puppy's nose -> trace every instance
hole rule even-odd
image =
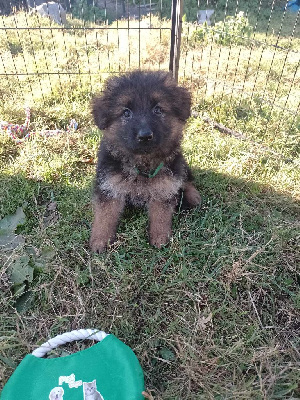
[[[146,142],[151,141],[153,138],[153,132],[149,129],[147,128],[143,128],[139,130],[137,137],[139,141]]]

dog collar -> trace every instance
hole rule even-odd
[[[148,178],[152,178],[155,177],[162,168],[164,165],[164,164],[162,161],[154,171],[153,170],[148,173],[143,171],[141,171],[136,167],[135,166],[135,170],[137,173],[138,174]]]

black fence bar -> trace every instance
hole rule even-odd
[[[182,26],[183,4],[183,0],[172,0],[172,8],[171,19],[172,23],[171,34],[170,57],[169,69],[172,73],[175,80],[178,81],[179,64],[180,56]]]

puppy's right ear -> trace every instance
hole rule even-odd
[[[92,113],[94,117],[94,120],[96,124],[100,130],[104,130],[109,127],[110,121],[107,105],[104,96],[101,97],[97,97],[93,100],[92,105]]]

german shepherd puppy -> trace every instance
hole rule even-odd
[[[178,86],[169,73],[163,72],[146,72],[137,71],[108,79],[102,95],[93,100],[93,113],[96,124],[103,133],[98,155],[98,161],[94,195],[94,218],[90,241],[92,251],[101,252],[114,241],[119,219],[126,204],[137,206],[146,206],[149,214],[149,243],[159,248],[169,241],[171,234],[172,215],[179,201],[187,207],[194,207],[200,204],[202,198],[192,183],[192,174],[182,154],[181,145],[183,127],[190,115],[191,97],[186,89]]]

